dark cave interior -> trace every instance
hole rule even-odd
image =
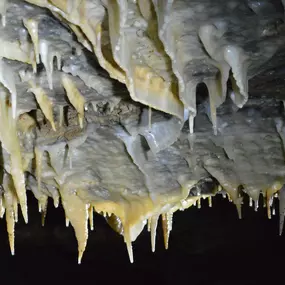
[[[220,195],[213,198],[213,207],[209,208],[207,200],[202,200],[202,208],[193,207],[183,212],[179,211],[174,214],[174,223],[170,238],[170,245],[168,250],[164,249],[161,225],[159,224],[157,234],[157,248],[155,253],[151,253],[150,236],[146,228],[134,244],[134,265],[129,262],[126,248],[122,238],[109,227],[102,216],[95,215],[94,220],[95,229],[90,233],[87,248],[81,266],[76,263],[77,252],[76,241],[72,227],[66,228],[64,212],[61,207],[57,209],[49,205],[45,227],[41,227],[41,217],[38,212],[36,200],[29,194],[29,224],[25,225],[21,217],[16,229],[16,255],[11,257],[7,236],[3,233],[0,238],[1,254],[1,271],[10,273],[2,274],[1,283],[6,284],[59,284],[63,283],[70,284],[114,284],[118,283],[131,284],[189,284],[236,285],[269,284],[280,283],[283,267],[283,259],[285,255],[285,236],[278,236],[278,215],[273,216],[269,221],[266,216],[266,209],[261,207],[256,213],[253,208],[248,206],[248,199],[244,201],[242,221],[238,219],[235,206]],[[5,228],[5,221],[1,219],[0,226]],[[278,213],[278,201],[276,200],[276,210]]]

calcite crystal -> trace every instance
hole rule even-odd
[[[201,199],[208,199],[211,208],[213,196],[220,193],[236,205],[238,216],[242,217],[243,198],[247,194],[256,211],[263,196],[269,219],[275,213],[274,198],[279,198],[280,222],[280,234],[282,233],[285,211],[285,166],[284,155],[285,137],[284,114],[285,91],[282,73],[285,61],[284,46],[285,42],[284,1],[270,0],[61,0],[0,0],[0,116],[1,168],[0,217],[6,217],[11,253],[15,252],[14,240],[15,224],[18,220],[18,205],[26,223],[28,219],[27,189],[32,191],[38,203],[44,225],[48,202],[52,198],[55,207],[62,203],[66,216],[66,223],[73,226],[78,243],[78,260],[80,264],[87,242],[89,229],[93,231],[93,212],[103,215],[112,228],[124,237],[130,259],[133,263],[132,244],[145,227],[151,232],[151,251],[155,251],[157,224],[161,216],[165,245],[168,248],[174,212],[201,205]]]

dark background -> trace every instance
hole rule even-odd
[[[278,216],[273,216],[272,220],[267,220],[265,208],[260,208],[257,213],[247,205],[247,198],[243,210],[243,220],[238,220],[235,206],[220,196],[213,198],[213,208],[209,208],[206,199],[202,203],[202,209],[192,208],[174,214],[174,224],[170,239],[170,246],[168,250],[164,249],[161,225],[158,226],[156,253],[151,253],[150,236],[146,228],[134,244],[134,264],[130,264],[125,245],[121,236],[115,233],[106,223],[103,217],[96,215],[94,220],[95,230],[90,233],[87,247],[81,265],[77,265],[77,246],[72,227],[66,228],[63,208],[55,209],[50,202],[45,228],[41,227],[41,218],[37,210],[37,202],[29,193],[29,224],[25,225],[22,218],[16,226],[16,254],[13,258],[10,254],[4,218],[0,223],[1,231],[0,240],[1,256],[0,261],[1,279],[0,284],[131,284],[203,284],[220,285],[275,284],[285,284],[284,274],[285,238],[278,235]]]

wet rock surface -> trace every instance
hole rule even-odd
[[[7,257],[3,263],[4,271],[9,262],[22,263],[21,277],[35,268],[51,268],[65,279],[76,272],[76,278],[70,278],[70,283],[107,278],[134,282],[135,275],[144,276],[135,283],[179,282],[226,284],[245,284],[265,281],[266,277],[257,274],[265,263],[269,272],[279,270],[280,263],[274,261],[274,254],[283,254],[282,238],[277,237],[278,222],[274,215],[278,212],[277,197],[281,204],[279,232],[283,232],[285,166],[284,157],[285,135],[284,115],[285,89],[285,54],[284,1],[209,1],[165,1],[33,0],[2,0],[0,7],[1,22],[0,29],[0,118],[1,166],[0,217],[5,217],[11,253],[15,252],[14,236],[16,232],[17,256],[13,259]],[[78,243],[78,263],[80,263],[89,237],[85,265],[76,268],[71,261],[76,254],[74,232]],[[120,241],[126,242],[130,261],[133,262],[132,244],[138,261],[132,267],[123,260],[127,253]],[[153,252],[157,244],[157,256],[150,255],[150,235]],[[226,205],[221,196],[228,197],[232,204]],[[67,229],[63,227],[64,220],[74,226]],[[162,243],[167,247],[170,234],[169,251],[162,250]],[[270,221],[260,221],[265,212]],[[28,221],[28,211],[30,226],[24,226],[22,219]],[[90,231],[95,214],[95,231]],[[205,209],[205,201],[215,207]],[[111,232],[105,218],[115,231]],[[30,193],[39,201],[37,206]],[[46,277],[56,279],[56,273]],[[237,214],[245,221],[237,221]],[[46,220],[46,228],[39,227]],[[3,244],[8,243],[3,234]]]

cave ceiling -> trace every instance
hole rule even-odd
[[[275,213],[275,205],[279,202],[280,230],[282,234],[285,211],[285,159],[284,155],[285,137],[284,113],[285,101],[285,47],[284,1],[270,0],[174,0],[0,0],[0,111],[1,177],[0,216],[6,219],[11,253],[15,252],[15,228],[19,215],[28,223],[28,210],[27,191],[31,191],[37,200],[43,223],[47,214],[48,201],[57,208],[62,203],[66,217],[66,224],[72,223],[78,244],[78,262],[80,263],[87,244],[88,232],[94,230],[93,213],[104,216],[108,224],[124,238],[131,263],[133,260],[132,244],[144,229],[150,231],[152,251],[155,251],[157,224],[161,218],[166,249],[175,212],[201,205],[201,200],[207,199],[210,207],[215,195],[222,195],[236,206],[238,218],[242,217],[244,198],[249,199],[249,203],[257,212],[260,207],[266,207],[268,219]]]

